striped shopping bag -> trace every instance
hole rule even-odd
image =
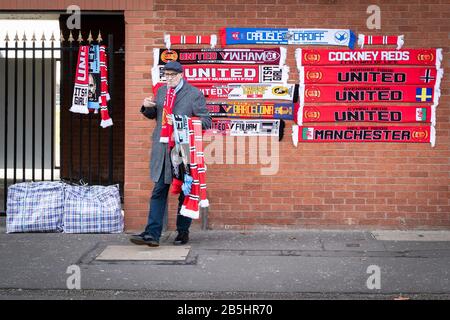
[[[84,186],[66,185],[65,192],[64,216],[63,223],[65,233],[119,233],[123,232],[124,226],[124,221],[121,208],[119,189],[118,185],[104,186]]]
[[[24,232],[59,232],[63,231],[64,196],[64,184],[60,182],[24,182],[12,185],[8,188],[7,203],[7,224],[7,233]]]

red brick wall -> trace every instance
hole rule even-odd
[[[449,157],[450,117],[447,75],[442,84],[442,95],[437,114],[437,140],[435,149],[428,144],[301,144],[295,149],[290,138],[292,122],[287,122],[285,137],[280,144],[280,166],[278,174],[273,176],[260,176],[260,165],[208,165],[208,197],[210,201],[209,219],[211,228],[264,228],[321,227],[378,228],[450,228]],[[126,17],[138,23],[149,23],[148,29],[141,25],[132,29],[133,36],[143,29],[136,53],[130,53],[129,61],[133,61],[130,82],[141,92],[136,102],[128,105],[128,121],[133,124],[133,129],[127,129],[127,168],[126,174],[128,199],[134,199],[127,203],[128,227],[132,228],[145,222],[150,186],[140,173],[147,172],[148,136],[153,126],[137,114],[136,106],[149,90],[152,45],[161,46],[164,32],[176,34],[217,34],[220,27],[285,27],[350,28],[357,33],[405,35],[406,47],[443,47],[445,69],[447,60],[450,4],[444,1],[426,4],[422,1],[372,1],[265,1],[261,0],[231,1],[204,1],[156,0],[153,13],[146,16],[140,12],[141,21],[136,15]],[[377,3],[381,9],[382,29],[376,33],[366,28],[367,6]],[[291,82],[295,82],[298,77],[294,60],[295,46],[288,46],[288,60]],[[173,225],[176,201],[174,197],[171,202],[170,217]]]
[[[211,228],[294,228],[298,227],[399,228],[403,229],[426,228],[450,229],[449,175],[450,171],[450,124],[448,76],[444,75],[441,98],[437,113],[437,135],[435,149],[426,144],[342,144],[301,144],[295,149],[290,138],[292,122],[287,122],[284,139],[280,144],[280,165],[278,175],[260,176],[260,165],[241,164],[237,165],[208,165],[208,197],[210,201],[209,220]],[[122,1],[100,1],[104,4],[98,7],[95,1],[80,1],[80,8],[112,10],[124,10],[126,24],[125,135],[125,208],[127,229],[141,229],[146,222],[149,196],[153,185],[149,179],[149,163],[150,135],[154,125],[139,114],[138,107],[144,97],[150,94],[152,55],[152,48],[162,46],[163,33],[207,34],[218,33],[219,27],[279,27],[350,28],[357,33],[405,35],[405,47],[442,47],[444,52],[443,67],[447,69],[450,4],[446,1],[389,1],[300,1],[228,0],[202,1],[182,0]],[[368,30],[366,26],[366,9],[372,3],[381,7],[381,30]],[[295,46],[288,46],[288,63],[291,69],[290,82],[295,82],[298,77],[294,61]],[[35,1],[43,4],[38,9],[57,9],[71,1],[56,1],[49,4],[43,1]],[[174,224],[176,200],[172,197],[170,209],[170,227]],[[15,9],[20,1],[3,1],[0,8]]]

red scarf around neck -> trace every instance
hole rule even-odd
[[[167,90],[163,108],[162,122],[161,126],[160,143],[168,143],[170,148],[175,145],[173,138],[173,125],[170,125],[168,121],[168,117],[171,117],[173,107],[175,102],[176,96],[175,88],[168,87]]]

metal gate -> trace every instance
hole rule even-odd
[[[94,40],[89,32],[87,39],[83,39],[81,31],[75,39],[71,31],[66,40],[61,33],[60,39],[56,40],[54,35],[47,41],[44,34],[37,40],[34,34],[31,40],[24,35],[20,40],[17,34],[12,40],[6,35],[4,47],[0,47],[0,182],[0,214],[4,215],[6,211],[7,191],[9,185],[24,181],[63,180],[77,183],[83,181],[88,184],[107,184],[118,183],[113,174],[113,135],[114,125],[104,129],[93,123],[100,123],[100,113],[78,114],[70,113],[68,122],[61,126],[57,124],[61,118],[57,113],[58,109],[67,113],[68,106],[60,104],[60,98],[63,94],[66,98],[72,94],[76,63],[79,45],[84,44],[104,44],[100,31]],[[114,66],[113,35],[107,35],[108,79],[110,89],[114,86]],[[111,89],[111,99],[108,104],[109,114],[113,117],[114,93]],[[70,92],[62,86],[56,87],[57,82],[72,81]],[[62,132],[69,136],[63,146],[59,143]],[[107,175],[100,173],[100,167],[107,168]],[[60,149],[69,150],[62,155]],[[59,80],[57,67],[61,70]],[[99,162],[108,164],[102,167]],[[61,46],[55,46],[57,40]],[[30,40],[33,45],[26,45]]]

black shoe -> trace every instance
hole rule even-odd
[[[183,245],[187,243],[188,243],[189,239],[189,233],[187,232],[179,232],[173,243],[175,245]]]
[[[156,240],[152,237],[144,232],[142,233],[137,235],[133,235],[130,237],[130,241],[135,244],[138,245],[147,245],[153,247],[158,247],[159,245],[159,241]]]

